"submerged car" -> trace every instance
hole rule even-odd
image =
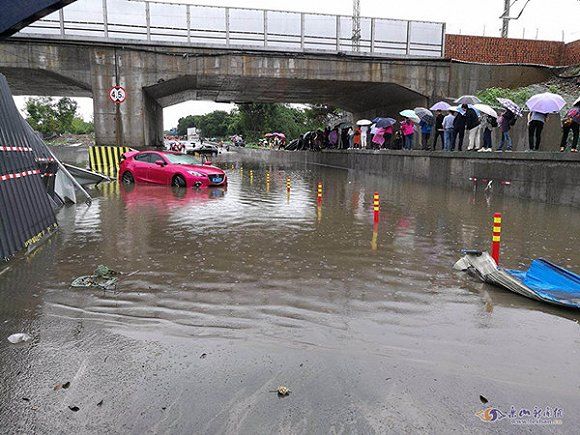
[[[182,187],[204,187],[223,186],[227,185],[227,177],[221,169],[211,165],[211,162],[202,163],[193,156],[174,152],[146,151],[133,151],[123,154],[119,170],[119,180],[125,184],[138,183],[146,183],[177,186]]]

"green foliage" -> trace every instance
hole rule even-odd
[[[229,113],[224,111],[217,111],[204,115],[191,115],[179,119],[177,129],[177,135],[187,135],[187,128],[196,127],[201,131],[201,135],[205,137],[224,137],[235,134],[241,134],[248,140],[256,140],[263,137],[265,133],[277,131],[285,133],[288,138],[295,138],[307,131],[323,128],[325,120],[334,109],[323,106],[314,106],[303,109],[295,108],[288,105],[273,103],[243,103]]]
[[[27,122],[35,129],[45,135],[70,133],[79,134],[92,132],[94,128],[92,123],[88,123],[83,120],[77,114],[77,103],[69,98],[61,98],[57,100],[47,97],[41,97],[39,98],[31,98],[26,101]]]
[[[85,134],[94,133],[94,124],[91,122],[86,122],[81,118],[75,116],[72,121],[71,129],[70,133],[75,134]]]
[[[512,89],[492,87],[484,90],[478,91],[475,95],[480,98],[484,104],[496,107],[499,105],[497,98],[508,98],[517,104],[521,107],[524,107],[525,103],[534,93],[532,90],[527,87]]]

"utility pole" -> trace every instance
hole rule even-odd
[[[360,16],[360,0],[353,0],[353,6],[352,29],[352,42],[353,52],[360,52],[361,29]]]
[[[502,38],[508,38],[509,30],[510,12],[511,4],[511,0],[504,0],[504,12],[502,16],[503,20],[501,35]]]

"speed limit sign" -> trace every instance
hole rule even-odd
[[[111,88],[109,92],[109,96],[111,100],[112,101],[117,104],[120,104],[124,102],[126,98],[126,90],[121,86],[117,85],[112,88]]]

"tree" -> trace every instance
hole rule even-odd
[[[94,131],[93,124],[85,122],[82,118],[77,115],[78,104],[72,99],[65,97],[56,101],[52,98],[46,97],[40,97],[38,98],[31,98],[26,101],[27,120],[31,127],[45,135],[69,133],[81,134]]]

